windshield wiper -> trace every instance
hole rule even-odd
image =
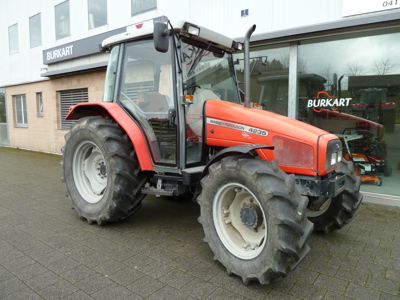
[[[200,62],[204,55],[207,50],[208,52],[209,47],[211,46],[211,42],[210,42],[207,47],[208,48],[203,48],[196,56],[192,65],[188,72],[187,76],[190,77],[194,71],[198,64]]]

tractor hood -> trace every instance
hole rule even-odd
[[[341,143],[338,137],[323,130],[303,122],[274,113],[256,108],[246,108],[242,105],[224,101],[212,100],[207,100],[205,106],[205,137],[207,145],[227,147],[243,144],[264,144],[275,147],[274,151],[266,150],[258,150],[260,155],[269,160],[278,159],[278,163],[283,170],[288,173],[300,173],[300,168],[302,174],[315,175],[324,175],[337,166],[331,165],[327,166],[326,161],[330,158],[328,153],[333,151],[341,154]]]

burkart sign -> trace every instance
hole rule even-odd
[[[324,91],[319,91],[315,99],[309,99],[307,103],[308,108],[312,107],[314,111],[319,112],[321,112],[321,108],[326,109],[336,110],[340,107],[347,107],[352,99],[353,98],[337,98],[333,96],[330,96],[328,92]]]
[[[48,62],[60,58],[67,58],[73,56],[73,49],[74,45],[66,45],[68,46],[64,46],[57,49],[51,50],[46,51],[46,57]]]

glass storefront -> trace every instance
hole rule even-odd
[[[336,40],[318,39],[300,43],[298,47],[298,60],[303,62],[304,69],[298,71],[298,119],[299,119],[336,134],[341,138],[344,148],[344,158],[353,161],[357,166],[358,175],[362,180],[361,190],[371,192],[400,196],[400,190],[398,186],[400,179],[400,173],[397,169],[400,158],[400,117],[399,113],[400,97],[400,58],[397,50],[400,45],[400,33],[392,33],[384,30],[367,33],[347,35]]]
[[[251,83],[250,81],[251,98],[254,106],[260,105],[264,109],[272,111],[286,116],[288,112],[288,96],[289,60],[289,47],[285,45],[281,45],[273,48],[264,47],[252,48],[250,57]],[[244,63],[242,57],[244,55],[237,55],[237,60],[238,64],[236,68],[239,82],[244,82]]]
[[[344,149],[344,158],[355,163],[357,172],[362,181],[361,191],[400,196],[400,189],[397,185],[400,181],[400,58],[398,51],[400,44],[400,34],[397,28],[329,36],[297,41],[295,48],[295,61],[291,51],[289,60],[289,45],[251,47],[251,100],[257,105],[280,114],[288,115],[288,106],[295,106],[297,119],[336,134],[342,141]],[[240,81],[243,77],[242,64],[240,60],[236,71]],[[294,96],[290,95],[291,83],[297,83]],[[295,68],[289,68],[292,63],[297,64]]]

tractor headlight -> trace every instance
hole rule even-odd
[[[330,165],[333,166],[337,164],[341,161],[342,155],[342,151],[338,151],[340,152],[333,152],[331,156],[331,160]]]
[[[187,32],[188,34],[198,36],[200,35],[200,28],[197,27],[190,24],[188,27]]]
[[[341,140],[331,140],[328,144],[327,148],[326,159],[326,170],[328,171],[336,167],[340,162],[342,158],[342,145],[340,141]]]

